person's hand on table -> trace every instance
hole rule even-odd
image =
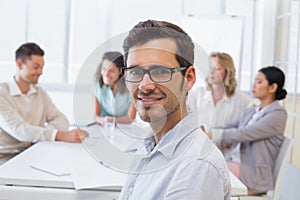
[[[85,131],[81,129],[72,129],[74,130],[64,131],[58,131],[58,132],[55,139],[57,141],[63,141],[67,142],[80,143],[87,137],[88,137],[88,132]]]
[[[96,118],[96,122],[98,122],[101,126],[105,126],[106,123],[115,123],[115,121],[114,117],[106,116],[104,117],[98,117]]]
[[[105,122],[105,117],[101,117],[100,116],[96,117],[96,120],[94,120],[102,126],[104,126]]]
[[[232,147],[233,146],[232,142],[231,144],[221,144],[221,149],[228,149]]]

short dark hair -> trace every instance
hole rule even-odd
[[[193,65],[194,61],[194,45],[191,38],[186,32],[176,25],[165,21],[148,20],[146,21],[140,22],[136,25],[130,30],[128,35],[125,39],[123,43],[124,57],[125,67],[126,65],[127,59],[130,48],[134,46],[141,45],[149,41],[154,39],[169,38],[175,42],[177,47],[175,56],[181,67],[188,67]],[[185,72],[183,70],[183,75]]]
[[[287,94],[287,90],[283,89],[285,81],[285,76],[282,70],[274,66],[269,66],[260,69],[259,72],[262,72],[265,76],[267,80],[269,85],[271,85],[274,83],[278,84],[277,85],[277,89],[275,93],[275,99],[277,100],[281,100],[285,98]]]
[[[96,71],[95,76],[96,82],[99,82],[100,87],[104,86],[102,85],[104,84],[101,69],[102,71],[102,65],[104,60],[107,60],[113,63],[118,67],[120,71],[119,80],[117,84],[118,91],[121,93],[123,93],[127,92],[126,86],[125,85],[125,81],[123,76],[122,69],[124,67],[124,63],[123,56],[120,52],[114,51],[108,51],[110,52],[105,52],[102,57],[101,62],[98,67]]]
[[[21,59],[22,61],[26,61],[26,60],[30,59],[31,56],[34,55],[44,56],[44,52],[37,44],[33,43],[25,43],[18,48],[15,53],[15,58],[16,60]]]

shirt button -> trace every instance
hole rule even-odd
[[[144,162],[143,160],[144,164],[148,163],[150,159],[148,158],[144,158]]]
[[[132,193],[133,189],[134,188],[130,188],[128,189],[129,193]]]

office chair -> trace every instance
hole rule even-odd
[[[273,170],[275,186],[274,190],[270,191],[268,191],[266,195],[260,196],[240,196],[239,200],[279,200],[279,194],[282,177],[287,163],[287,159],[291,148],[292,146],[292,139],[288,137],[284,136],[284,139],[279,151],[279,153],[276,159],[274,168]]]
[[[288,163],[285,170],[281,183],[280,194],[279,199],[282,200],[299,200],[300,198],[300,192],[299,188],[300,182],[300,169],[296,167],[290,163]]]

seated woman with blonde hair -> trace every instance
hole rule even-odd
[[[235,78],[235,72],[236,72],[233,60],[229,54],[221,52],[215,52],[210,54],[209,59],[209,71],[206,78],[207,87],[194,86],[188,96],[188,105],[191,110],[198,113],[199,119],[198,118],[199,125],[206,131],[210,132],[211,129],[215,127],[220,127],[238,119],[243,112],[250,106],[250,99],[244,94],[237,90],[237,82]],[[239,147],[237,143],[237,147],[232,146],[226,149],[222,149],[222,151],[226,160],[233,160],[239,162]],[[214,137],[214,142],[218,143],[218,138]]]

